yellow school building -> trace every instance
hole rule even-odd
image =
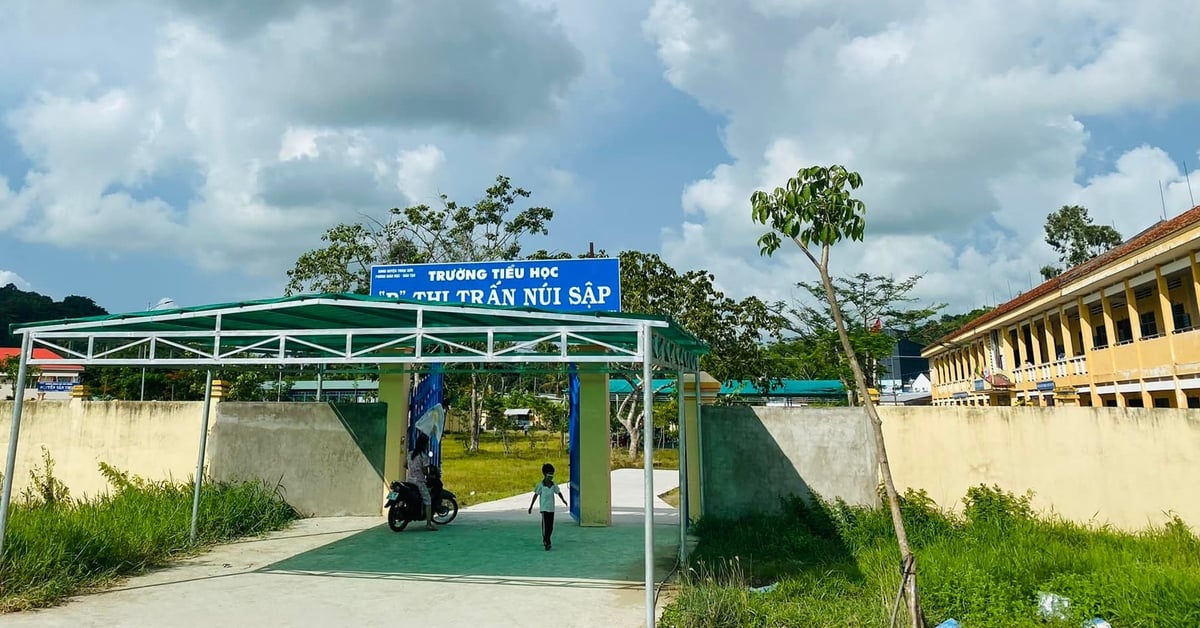
[[[1176,217],[1159,222],[1115,248],[1048,281],[1002,305],[929,346],[921,354],[930,360],[933,405],[1066,405],[1132,407],[1200,408],[1200,330],[1194,325],[1200,325],[1200,205]]]

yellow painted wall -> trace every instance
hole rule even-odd
[[[195,474],[203,402],[143,402],[71,400],[28,402],[24,405],[13,484],[15,496],[27,486],[30,470],[41,463],[41,446],[47,447],[55,465],[54,474],[67,485],[73,496],[95,495],[109,488],[97,469],[102,460],[121,470],[152,479],[174,478],[183,481]],[[13,402],[0,402],[0,458],[6,455],[11,425]]]
[[[595,368],[584,365],[579,367],[580,403],[579,443],[572,443],[571,447],[579,447],[580,521],[581,526],[609,526],[612,522],[611,467],[611,449],[609,413],[609,378],[607,373]],[[566,476],[569,470],[560,470],[560,477]]]
[[[218,480],[260,480],[282,483],[287,501],[303,513],[321,516],[379,513],[384,486],[373,464],[327,403],[247,403],[215,402],[210,418],[205,474]],[[67,486],[73,497],[95,496],[110,489],[97,467],[101,460],[125,472],[155,480],[188,481],[195,473],[203,402],[71,401],[25,402],[14,478],[14,495],[18,495],[29,483],[29,470],[41,465],[42,446],[46,446],[54,462],[54,475]],[[0,402],[0,459],[7,453],[13,403]]]
[[[1188,409],[960,407],[880,407],[888,452],[897,486],[922,488],[943,507],[960,507],[968,486],[997,484],[1013,492],[1035,491],[1034,504],[1038,509],[1050,509],[1068,519],[1080,522],[1110,523],[1120,528],[1137,529],[1166,521],[1166,512],[1174,511],[1196,530],[1200,528],[1200,413]]]

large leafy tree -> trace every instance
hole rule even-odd
[[[326,231],[321,238],[325,245],[302,254],[288,273],[287,295],[302,292],[351,292],[365,294],[369,291],[371,265],[379,264],[513,260],[523,258],[523,240],[529,236],[546,235],[554,214],[550,208],[538,206],[518,207],[522,200],[531,197],[531,191],[513,185],[509,177],[500,174],[479,200],[472,204],[462,204],[442,194],[436,207],[424,204],[390,209],[386,222],[367,216],[360,222],[339,224]],[[472,422],[470,451],[478,451],[483,404],[480,389],[492,376],[472,373],[468,379]],[[553,256],[541,249],[530,256],[544,258]]]
[[[756,191],[751,197],[752,219],[771,228],[757,240],[762,254],[771,255],[781,248],[784,237],[794,243],[817,270],[839,340],[852,372],[856,387],[861,391],[867,389],[867,379],[850,338],[844,314],[830,269],[830,255],[832,247],[843,240],[862,241],[865,233],[865,204],[851,193],[863,185],[861,175],[840,165],[826,167],[815,166],[802,169],[784,185],[770,192]],[[869,395],[863,395],[863,402],[874,431],[876,452],[902,560],[902,589],[906,595],[913,628],[925,626],[918,593],[915,557],[911,549],[900,510],[900,502],[890,470],[881,419]]]
[[[885,359],[892,354],[899,336],[907,336],[945,306],[940,304],[918,307],[910,307],[919,300],[910,294],[922,276],[917,275],[898,280],[891,276],[861,273],[848,277],[833,278],[833,289],[843,314],[843,321],[859,367],[865,375],[868,387],[877,385]],[[791,348],[823,370],[822,375],[842,380],[850,390],[858,390],[837,333],[832,308],[821,283],[802,281],[796,284],[807,292],[807,298],[788,306],[779,306],[788,319],[788,330],[796,336],[776,350],[782,353]]]
[[[923,345],[933,345],[973,320],[992,310],[991,306],[983,306],[961,314],[943,314],[938,318],[925,321],[910,330],[909,335],[910,339]]]
[[[715,287],[715,277],[706,270],[692,270],[681,273],[654,254],[635,251],[620,252],[622,307],[623,311],[671,317],[685,329],[710,345],[710,353],[701,359],[701,368],[720,381],[735,379],[750,379],[764,385],[783,376],[781,363],[773,359],[764,341],[779,338],[784,324],[784,318],[755,296],[736,301]],[[616,374],[631,383],[632,393],[620,402],[617,409],[618,420],[629,434],[629,456],[638,455],[643,417],[640,407],[644,382],[639,374]]]
[[[532,195],[528,190],[513,186],[509,177],[500,175],[475,204],[460,204],[443,194],[438,207],[421,204],[402,209],[392,208],[385,222],[366,216],[360,222],[339,224],[326,231],[321,238],[325,245],[301,255],[288,273],[287,293],[314,292],[352,292],[367,294],[370,282],[370,267],[375,264],[480,261],[521,259],[523,253],[522,240],[529,236],[546,235],[553,216],[552,209],[535,206],[517,210],[519,201]],[[548,256],[543,250],[539,256]]]
[[[1045,240],[1058,254],[1063,267],[1051,265],[1044,266],[1040,271],[1045,279],[1049,279],[1060,274],[1065,270],[1085,262],[1121,244],[1123,239],[1120,233],[1113,227],[1105,225],[1095,225],[1086,208],[1078,205],[1064,205],[1058,210],[1047,215],[1045,226]]]

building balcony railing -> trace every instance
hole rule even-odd
[[[1015,369],[1012,373],[1014,384],[1027,384],[1085,375],[1089,373],[1086,356],[1081,355],[1059,359],[1052,362],[1033,365],[1028,365]],[[973,380],[962,380],[962,385],[967,386],[964,390],[969,390]]]
[[[1087,375],[1087,358],[1082,355],[1074,355],[1074,357],[1058,359],[1049,363],[1022,366],[1012,371],[1013,383],[1017,389],[1028,389],[1039,382],[1058,381],[1072,377]],[[933,389],[938,396],[951,396],[955,393],[979,393],[978,376],[954,381],[935,384]],[[983,391],[995,389],[991,384],[983,383]]]

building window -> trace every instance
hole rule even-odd
[[[1108,326],[1102,325],[1096,327],[1093,339],[1094,344],[1093,345],[1095,349],[1100,349],[1108,346],[1107,327]]]
[[[1192,326],[1190,315],[1187,311],[1183,303],[1172,303],[1172,313],[1175,331],[1184,331],[1189,330]]]
[[[1117,343],[1120,344],[1132,342],[1132,329],[1130,319],[1123,319],[1115,323],[1116,331]]]
[[[1153,404],[1155,408],[1171,408],[1171,399],[1164,397],[1155,397],[1153,400]]]
[[[1151,312],[1141,313],[1139,316],[1141,338],[1149,338],[1156,337],[1158,334],[1155,314],[1152,310]]]
[[[1188,408],[1200,408],[1200,397],[1196,396],[1188,396],[1187,399]]]

